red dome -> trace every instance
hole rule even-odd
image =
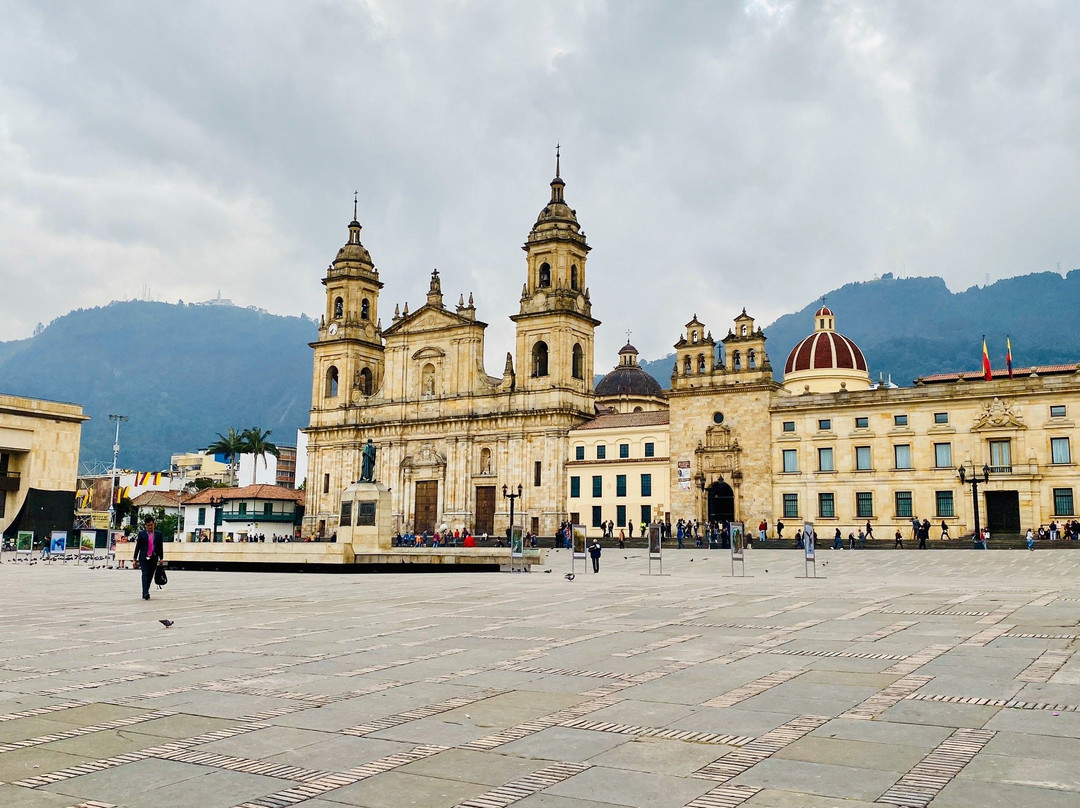
[[[826,316],[834,316],[832,311],[827,307],[823,305],[815,314],[815,317]]]
[[[794,347],[788,357],[785,368],[785,374],[798,371],[815,370],[847,369],[867,371],[867,365],[861,350],[848,338],[834,331],[819,330],[805,338]],[[832,312],[823,307],[816,316],[830,316]]]

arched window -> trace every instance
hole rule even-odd
[[[583,351],[580,344],[575,344],[573,348],[572,359],[572,374],[574,379],[584,379],[583,356]]]
[[[368,298],[363,298],[361,305],[361,319],[366,321],[370,319],[370,304]]]
[[[691,333],[691,340],[694,345],[698,342],[698,332],[694,331],[692,332]]]
[[[488,448],[482,448],[480,454],[480,474],[490,474],[492,470],[491,461],[491,450]]]
[[[551,286],[551,269],[549,263],[543,263],[539,270],[539,288],[547,288]]]
[[[533,366],[533,377],[543,377],[548,375],[548,347],[545,342],[540,341],[535,344],[532,352]]]
[[[578,291],[579,287],[578,268],[574,264],[571,267],[571,288]]]
[[[633,410],[634,413],[638,413],[643,412],[643,408],[640,406],[635,406]]]
[[[423,366],[422,373],[422,396],[434,396],[435,392],[435,368],[433,364],[428,363]]]
[[[361,392],[366,396],[372,395],[372,374],[370,369],[364,368],[361,372],[360,376],[361,384]]]
[[[746,335],[747,337],[747,327],[745,324],[741,326],[741,335],[745,337]]]
[[[337,397],[338,393],[339,376],[337,366],[330,366],[326,372],[325,387],[325,397],[329,398],[333,398]]]
[[[705,359],[703,354],[698,354],[698,373],[704,373],[706,368],[706,364]]]
[[[684,374],[689,376],[692,372],[692,360],[690,356],[686,354],[684,361]]]
[[[344,302],[342,297],[336,297],[334,304],[334,318],[338,319],[342,318],[343,314],[343,308]]]
[[[747,352],[747,360],[749,369],[756,369],[756,355],[754,349],[749,349]]]
[[[740,351],[736,350],[733,353],[733,366],[735,370],[741,370],[741,358]]]

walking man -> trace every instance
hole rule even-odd
[[[865,539],[873,539],[874,537],[871,523],[868,518],[865,529]]]
[[[138,533],[133,561],[139,562],[141,573],[142,597],[145,601],[150,599],[149,590],[157,565],[163,561],[162,536],[155,531],[155,523],[153,517],[147,517],[144,521],[144,529]]]
[[[941,541],[947,538],[951,538],[948,527],[947,523],[942,519],[941,528]]]
[[[902,533],[900,529],[896,529],[895,536],[894,549],[903,549]]]
[[[601,546],[599,542],[594,539],[594,543],[589,547],[589,552],[592,562],[593,572],[598,574],[599,570],[600,559],[601,553]]]

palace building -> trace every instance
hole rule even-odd
[[[485,328],[470,296],[447,308],[438,271],[432,273],[426,301],[417,310],[396,309],[385,328],[379,313],[380,274],[360,239],[361,226],[354,215],[347,241],[325,273],[326,307],[315,343],[311,419],[309,428],[306,532],[329,536],[337,527],[340,491],[360,477],[361,446],[371,437],[377,448],[376,479],[391,490],[395,523],[403,529],[468,528],[478,534],[502,534],[509,522],[510,501],[502,493],[523,490],[515,506],[526,530],[550,536],[564,519],[585,525],[594,536],[608,520],[618,527],[661,519],[741,520],[754,529],[762,518],[796,527],[809,520],[823,537],[871,522],[882,538],[918,516],[959,535],[974,528],[971,484],[960,482],[958,466],[980,475],[979,510],[990,530],[1012,532],[1075,516],[1074,495],[1080,479],[1071,448],[1080,411],[1080,374],[1076,365],[1023,369],[984,380],[981,373],[936,374],[905,388],[872,383],[862,350],[836,329],[837,316],[824,304],[814,315],[809,335],[790,349],[777,382],[762,331],[744,308],[721,341],[694,315],[678,337],[669,388],[665,390],[637,364],[638,351],[628,342],[611,371],[594,386],[594,328],[585,270],[589,247],[574,210],[567,205],[557,164],[549,198],[528,235],[514,351],[507,354],[501,376],[488,376],[483,366]]]

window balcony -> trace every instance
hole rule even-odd
[[[233,510],[226,510],[221,512],[220,517],[223,522],[243,522],[247,523],[266,522],[291,523],[295,521],[295,514],[291,512],[276,512],[268,514],[259,512],[252,512]]]

